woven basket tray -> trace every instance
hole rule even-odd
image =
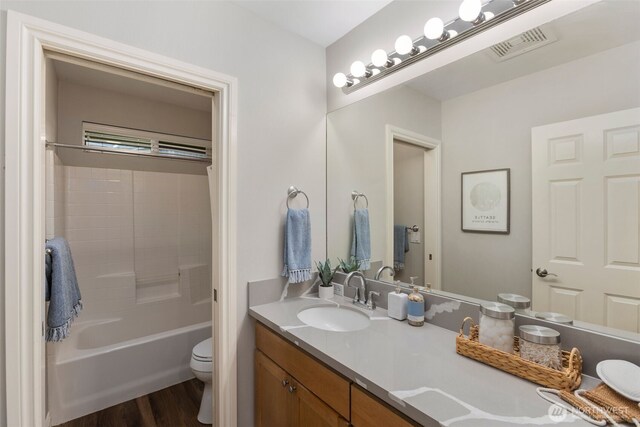
[[[582,366],[582,359],[578,348],[573,348],[570,352],[562,351],[563,369],[558,371],[524,359],[519,356],[519,337],[514,337],[514,354],[507,353],[478,342],[479,326],[475,324],[472,318],[466,317],[463,322],[459,334],[456,338],[456,352],[460,354],[543,386],[560,390],[573,390],[579,387],[581,382]],[[469,337],[464,335],[464,325],[470,323]]]

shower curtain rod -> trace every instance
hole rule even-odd
[[[199,158],[179,157],[175,156],[151,153],[135,152],[128,152],[106,148],[98,147],[91,147],[83,145],[66,144],[48,141],[46,141],[46,146],[51,147],[82,150],[88,152],[94,152],[104,154],[109,154],[129,156],[171,160],[204,163],[212,163],[212,158]]]

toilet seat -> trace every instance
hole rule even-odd
[[[204,340],[196,345],[193,349],[192,353],[192,357],[201,360],[207,360],[212,361],[212,338],[207,338],[209,339]]]
[[[212,340],[213,339],[209,338],[195,345],[192,352],[191,362],[190,365],[193,370],[201,372],[212,372]]]

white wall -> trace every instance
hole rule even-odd
[[[616,48],[459,97],[442,103],[443,173],[442,201],[443,205],[443,277],[444,290],[493,301],[498,293],[506,291],[531,296],[531,157],[530,136],[532,127],[640,106],[640,41]],[[460,176],[461,172],[511,167],[511,235],[495,235],[463,233],[460,228]]]
[[[51,1],[37,2],[5,1],[0,4],[1,11],[12,9],[237,77],[239,82],[238,121],[238,270],[237,274],[239,341],[238,351],[239,401],[239,426],[253,425],[253,325],[247,315],[247,281],[278,276],[282,268],[282,229],[286,192],[289,185],[297,185],[308,194],[311,201],[313,259],[322,259],[325,254],[325,123],[326,102],[324,49],[285,31],[230,2],[83,2]],[[5,46],[4,41],[0,45],[0,81],[4,82]],[[6,12],[0,15],[2,29],[6,27]],[[4,117],[0,121],[0,134],[4,136]],[[4,83],[0,99],[4,105]],[[4,201],[4,191],[0,190],[0,199]]]
[[[348,260],[352,234],[351,227],[353,211],[353,203],[350,196],[353,189],[362,192],[369,198],[371,237],[372,261],[382,261],[384,257],[388,242],[385,230],[386,218],[386,158],[385,149],[387,124],[440,140],[441,133],[440,102],[432,99],[406,86],[398,87],[330,113],[327,117],[327,205],[329,209],[327,225],[328,242],[327,247],[328,256],[334,259],[338,257]]]
[[[59,81],[57,91],[57,142],[68,144],[81,144],[83,136],[83,122],[87,122],[192,137],[211,141],[212,123],[211,112],[186,107],[144,98],[123,93],[79,84],[67,81]],[[164,172],[206,174],[205,164],[155,159],[88,154],[78,150],[58,149],[58,154],[66,165],[129,169]]]

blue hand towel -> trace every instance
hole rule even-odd
[[[50,302],[47,316],[46,341],[61,341],[69,335],[71,323],[78,315],[82,309],[82,302],[71,253],[68,243],[64,238],[56,237],[46,242],[46,249],[50,250],[50,254],[45,255],[45,274],[47,281],[46,297]]]
[[[409,251],[409,244],[407,227],[403,225],[394,225],[394,268],[396,271],[403,270],[405,266],[404,264],[405,260],[405,253]]]
[[[311,279],[311,238],[310,217],[308,209],[288,209],[285,227],[284,250],[284,268],[281,276],[289,277],[289,283],[299,283]]]
[[[360,264],[360,270],[370,270],[371,248],[370,235],[369,214],[368,209],[356,209],[354,213],[353,231],[352,238],[351,256],[355,258]]]

